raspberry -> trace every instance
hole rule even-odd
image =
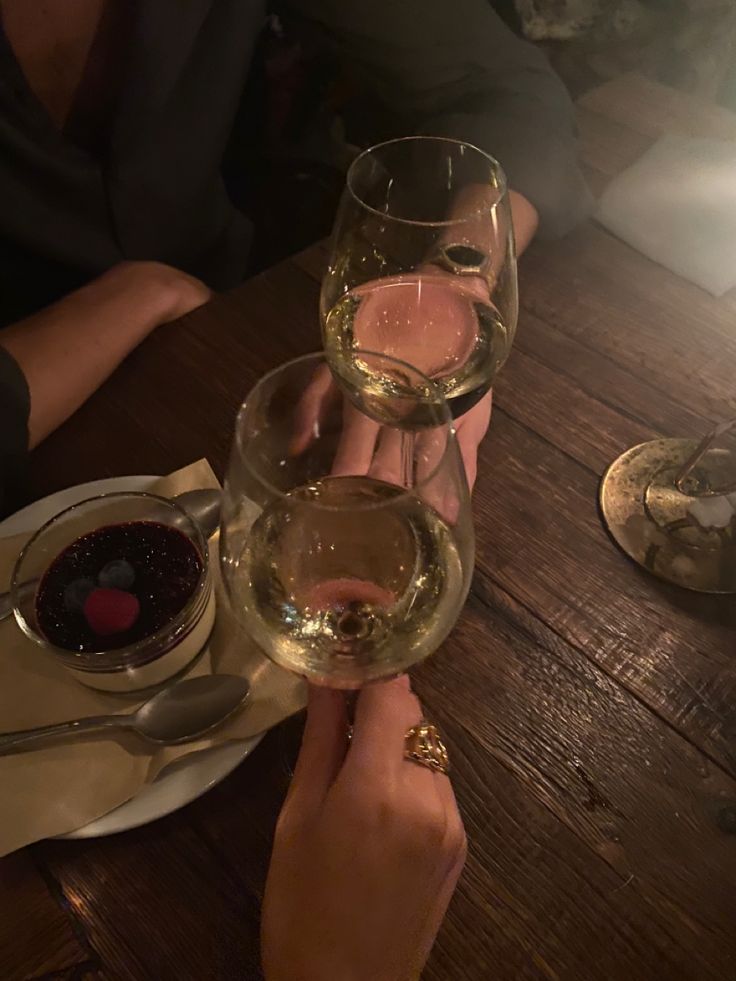
[[[99,636],[106,636],[127,631],[134,625],[140,613],[140,603],[135,595],[118,589],[97,588],[90,593],[83,607],[84,615],[91,629]]]

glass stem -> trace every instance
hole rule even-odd
[[[406,432],[402,432],[401,437],[401,480],[403,487],[410,489],[414,486],[413,473],[414,448],[413,445],[413,434]]]

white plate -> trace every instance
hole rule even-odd
[[[85,826],[60,837],[70,839],[98,837],[128,830],[148,823],[169,814],[192,801],[223,780],[245,759],[262,738],[260,734],[245,740],[239,740],[191,754],[176,761],[160,772],[154,782],[143,787],[137,795],[114,810]],[[0,538],[34,530],[65,508],[100,493],[147,490],[158,478],[154,476],[132,476],[96,481],[79,485],[59,492],[32,504],[0,523]]]

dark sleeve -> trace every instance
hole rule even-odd
[[[0,517],[4,516],[20,504],[21,492],[28,449],[28,420],[30,409],[30,395],[25,377],[16,362],[4,348],[0,345]]]
[[[455,137],[476,144],[498,159],[506,171],[510,187],[525,196],[540,213],[540,234],[551,237],[563,234],[589,213],[592,199],[578,167],[574,111],[566,89],[538,49],[516,37],[503,23],[486,0],[335,0],[290,0],[290,7],[303,16],[319,23],[358,79],[388,107],[412,121],[414,132]]]

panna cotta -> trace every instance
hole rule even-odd
[[[204,647],[214,626],[215,598],[209,568],[206,543],[192,518],[172,503],[147,495],[118,495],[124,497],[151,498],[155,506],[128,509],[142,518],[106,523],[70,537],[56,554],[45,546],[46,565],[36,573],[37,584],[32,603],[19,601],[15,609],[16,619],[26,634],[57,655],[81,683],[101,690],[125,692],[157,686],[184,670]],[[184,516],[179,521],[155,520],[168,517],[166,506]],[[24,565],[22,553],[16,573],[18,596],[24,595],[18,584]]]

